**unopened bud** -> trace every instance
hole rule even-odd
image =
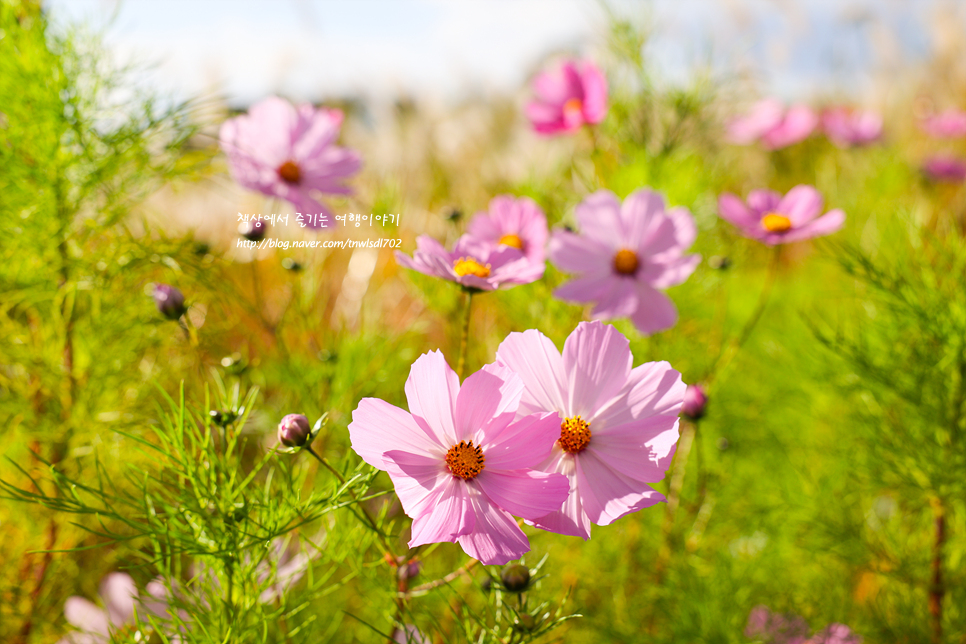
[[[187,310],[184,304],[184,297],[180,290],[172,286],[158,283],[154,288],[153,295],[158,311],[167,318],[171,320],[176,320],[182,317]]]
[[[400,564],[398,568],[397,575],[400,580],[410,580],[416,577],[420,572],[422,565],[421,561],[417,559],[413,559],[405,563]]]
[[[308,420],[306,416],[299,414],[289,414],[284,417],[279,424],[278,429],[278,440],[285,446],[290,448],[301,447],[305,445],[311,432],[311,428]]]
[[[514,592],[522,592],[528,587],[530,580],[530,572],[528,568],[521,564],[514,564],[505,568],[501,574],[501,580],[504,587],[507,591]]]
[[[703,389],[700,385],[689,385],[684,395],[684,400],[681,412],[682,415],[691,420],[698,420],[704,416],[707,403],[707,397]]]
[[[265,235],[268,228],[267,224],[262,220],[252,220],[250,221],[239,223],[238,230],[239,234],[250,241],[259,242]]]
[[[517,620],[513,627],[516,630],[522,632],[528,632],[533,631],[536,625],[536,621],[534,617],[525,613],[519,615]]]

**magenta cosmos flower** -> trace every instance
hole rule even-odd
[[[559,432],[559,421],[553,413],[537,413],[516,417],[524,387],[520,377],[504,367],[489,365],[466,379],[462,385],[439,351],[425,354],[413,363],[405,388],[409,413],[379,399],[365,398],[354,411],[349,428],[352,447],[368,464],[388,472],[406,514],[413,519],[410,547],[437,542],[459,542],[465,552],[485,564],[503,564],[529,551],[529,542],[510,514],[533,520],[554,510],[566,499],[570,487],[565,477],[532,469],[549,456]]]
[[[550,135],[572,132],[587,124],[593,125],[602,122],[607,110],[607,82],[600,70],[591,61],[565,61],[555,73],[540,72],[532,84],[537,99],[527,105],[526,112],[535,131],[541,134]]]
[[[743,235],[770,245],[793,242],[833,233],[843,226],[846,214],[838,208],[820,216],[824,199],[814,187],[806,185],[797,185],[784,196],[776,192],[765,190],[757,190],[749,193],[747,204],[731,193],[724,193],[719,198],[719,212],[722,217],[739,228]]]
[[[951,183],[959,183],[966,180],[966,162],[959,158],[949,155],[936,155],[927,159],[923,162],[922,169],[925,175],[932,181]]]
[[[867,145],[879,139],[882,135],[883,125],[881,116],[876,112],[865,110],[853,110],[843,107],[837,107],[823,111],[821,119],[822,128],[829,139],[838,147],[845,148]]]
[[[525,197],[516,198],[506,195],[494,197],[490,202],[488,212],[478,212],[469,224],[468,235],[479,240],[496,245],[505,245],[518,249],[532,262],[542,264],[545,259],[545,248],[548,236],[548,229],[545,214],[532,199]]]
[[[928,117],[921,122],[922,129],[935,138],[944,139],[966,137],[966,112],[954,109],[950,109],[939,114],[936,114]]]
[[[565,284],[555,291],[555,297],[579,303],[597,303],[592,314],[599,319],[629,317],[641,333],[650,334],[669,328],[676,322],[677,312],[671,301],[661,290],[684,282],[700,261],[700,255],[683,255],[696,238],[696,228],[688,209],[679,207],[666,211],[662,195],[647,189],[640,189],[628,196],[623,203],[610,191],[599,191],[587,197],[576,209],[576,217],[582,231],[580,235],[565,231],[555,231],[550,243],[550,260],[563,271],[581,274],[578,278]]]
[[[734,143],[747,144],[759,141],[767,148],[774,150],[794,144],[807,138],[815,129],[819,122],[819,117],[809,107],[802,105],[792,106],[786,110],[781,102],[773,98],[767,98],[756,103],[746,115],[731,120],[727,126],[728,139]]]
[[[302,213],[331,215],[331,211],[316,198],[316,194],[350,194],[351,190],[343,184],[344,180],[357,172],[362,165],[358,152],[335,145],[343,118],[340,110],[318,109],[309,104],[295,106],[278,97],[270,97],[252,106],[248,114],[229,119],[220,129],[220,144],[228,158],[232,175],[238,183],[247,188],[289,201]]]
[[[558,533],[590,538],[590,524],[607,525],[623,516],[666,499],[647,484],[662,480],[674,454],[678,437],[678,418],[686,388],[679,373],[666,362],[647,363],[632,369],[633,359],[627,338],[611,326],[596,322],[581,322],[565,342],[562,355],[548,338],[536,330],[510,334],[497,349],[497,364],[505,365],[520,375],[525,388],[517,415],[556,411],[557,439],[549,456],[538,469],[565,475],[570,483],[570,496],[555,511],[532,522],[536,527]]]
[[[491,291],[505,285],[517,285],[531,283],[541,278],[545,268],[543,263],[533,263],[517,248],[506,245],[495,245],[468,235],[463,235],[457,242],[452,252],[447,251],[438,241],[427,235],[420,235],[417,239],[417,248],[412,258],[399,251],[394,254],[400,265],[425,274],[453,281],[470,290]]]

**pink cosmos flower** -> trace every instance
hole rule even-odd
[[[465,552],[485,564],[502,564],[519,557],[529,550],[529,542],[510,514],[533,520],[559,507],[569,492],[568,480],[560,475],[536,471],[532,468],[547,458],[559,433],[559,420],[551,413],[535,413],[518,417],[517,411],[523,392],[522,379],[507,368],[490,364],[461,383],[439,351],[423,354],[412,366],[405,388],[410,409],[409,413],[379,399],[364,398],[353,413],[349,429],[352,447],[368,464],[388,472],[406,514],[413,519],[410,547],[437,542],[459,542]]]
[[[633,359],[627,338],[611,326],[596,322],[581,322],[565,342],[562,355],[548,338],[536,330],[510,334],[497,349],[497,363],[516,371],[525,387],[517,415],[556,411],[557,439],[549,456],[537,469],[564,474],[570,482],[570,496],[553,512],[530,522],[537,527],[557,533],[590,538],[590,524],[607,525],[624,516],[666,499],[647,484],[662,480],[674,454],[678,437],[678,418],[686,388],[679,373],[666,362],[651,362],[632,368]]]
[[[966,136],[966,112],[954,109],[951,109],[944,112],[925,118],[921,124],[922,129],[932,136],[941,139],[958,138]]]
[[[665,203],[661,195],[648,189],[638,189],[622,202],[611,192],[602,190],[587,197],[576,209],[576,217],[582,231],[580,235],[565,231],[554,231],[549,247],[551,260],[560,270],[581,274],[578,278],[561,286],[554,294],[557,298],[580,303],[596,302],[593,314],[596,319],[629,317],[641,333],[650,334],[669,328],[676,322],[677,312],[671,300],[660,290],[682,283],[694,270],[700,260],[700,255],[683,255],[696,238],[696,228],[688,209],[680,207],[665,211]]]
[[[823,198],[813,186],[797,185],[784,196],[776,192],[765,190],[758,190],[750,192],[746,203],[732,193],[724,193],[719,198],[719,212],[722,217],[739,228],[743,235],[770,245],[793,242],[833,233],[843,226],[846,214],[840,209],[833,210],[819,217],[823,206]]]
[[[819,123],[819,117],[809,107],[802,105],[792,106],[786,110],[781,102],[773,98],[766,98],[755,104],[747,115],[733,119],[727,125],[728,139],[734,143],[747,144],[760,140],[767,149],[775,150],[788,146],[803,140],[811,134]]]
[[[452,252],[446,251],[440,243],[430,236],[422,235],[417,238],[417,248],[412,258],[399,251],[394,254],[400,265],[425,274],[453,281],[468,289],[482,291],[491,291],[505,285],[517,285],[530,283],[542,278],[545,268],[543,263],[532,263],[519,249],[505,245],[495,245],[468,235],[463,235],[457,242]]]
[[[550,135],[576,131],[583,125],[600,123],[607,112],[607,82],[600,70],[591,61],[565,61],[554,74],[543,72],[537,75],[532,83],[537,99],[527,105],[526,112],[535,131],[541,134]]]
[[[102,580],[100,586],[100,595],[105,607],[101,609],[87,599],[77,596],[70,596],[65,604],[64,614],[68,622],[82,632],[71,632],[57,643],[60,644],[109,644],[113,634],[121,632],[135,623],[135,608],[159,617],[167,613],[167,604],[164,598],[167,594],[163,584],[157,581],[150,582],[147,588],[150,598],[139,607],[139,593],[133,580],[129,575],[121,573],[111,573]]]
[[[829,139],[837,146],[843,148],[862,146],[869,144],[879,139],[882,135],[883,125],[881,116],[876,112],[864,110],[850,110],[844,107],[836,107],[824,111],[821,118],[822,128]]]
[[[542,264],[545,259],[545,248],[548,236],[548,229],[545,215],[539,207],[532,199],[525,197],[516,198],[506,195],[494,197],[490,202],[488,212],[477,213],[469,224],[468,234],[476,239],[496,245],[502,244],[520,250],[531,262]]]
[[[956,183],[962,182],[966,177],[966,162],[957,157],[946,154],[938,154],[927,159],[923,162],[922,170],[929,179],[939,182]]]
[[[797,615],[785,615],[771,612],[766,606],[757,606],[750,613],[745,633],[747,637],[764,641],[769,644],[805,644],[809,630],[807,622]]]
[[[335,145],[343,118],[340,110],[318,109],[309,104],[295,106],[278,97],[270,97],[250,107],[249,114],[227,120],[220,129],[220,145],[227,156],[234,179],[244,187],[291,202],[300,213],[331,215],[331,211],[316,198],[315,194],[350,194],[351,190],[343,184],[344,180],[357,172],[362,165],[358,152]]]

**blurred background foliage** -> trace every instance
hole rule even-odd
[[[92,33],[54,31],[35,2],[3,0],[0,9],[0,417],[6,501],[0,502],[0,641],[53,642],[67,629],[62,610],[68,595],[96,598],[98,581],[111,571],[127,570],[142,588],[160,574],[171,588],[207,568],[237,613],[206,612],[210,634],[191,641],[381,641],[401,616],[438,642],[478,640],[480,624],[511,624],[508,605],[533,614],[541,642],[741,642],[748,613],[757,604],[804,617],[814,631],[831,622],[847,623],[870,642],[962,642],[966,636],[964,465],[966,198],[962,185],[932,185],[916,168],[929,145],[911,125],[917,95],[954,105],[966,86],[946,84],[963,63],[939,55],[919,86],[883,105],[888,133],[884,145],[845,151],[818,137],[777,152],[721,144],[722,117],[735,111],[738,79],[701,75],[684,87],[657,81],[642,53],[647,29],[613,16],[604,61],[612,82],[610,115],[598,130],[566,139],[536,140],[524,125],[518,98],[469,99],[441,117],[425,112],[416,98],[400,98],[390,123],[374,128],[361,105],[347,103],[342,143],[360,149],[366,162],[355,196],[331,202],[337,212],[402,213],[400,226],[335,226],[321,238],[402,238],[406,252],[424,232],[450,244],[496,193],[530,195],[555,225],[574,225],[573,207],[601,187],[622,195],[649,185],[695,214],[702,263],[687,282],[671,290],[681,320],[667,332],[642,338],[626,320],[614,324],[630,338],[636,363],[667,359],[690,383],[703,381],[758,302],[771,254],[717,218],[717,194],[811,183],[849,218],[835,238],[783,248],[772,296],[749,342],[711,382],[709,409],[671,469],[681,477],[675,501],[595,529],[589,542],[530,529],[530,566],[546,557],[525,608],[496,589],[482,565],[398,607],[396,569],[383,560],[373,535],[354,518],[348,492],[373,496],[363,503],[387,525],[394,551],[405,554],[409,528],[384,474],[373,475],[350,450],[346,426],[359,399],[371,395],[405,407],[403,386],[413,359],[437,347],[455,364],[460,298],[452,284],[399,270],[388,249],[248,251],[234,243],[234,212],[285,212],[285,207],[233,187],[213,136],[226,111],[209,103],[176,104],[126,84],[128,70],[114,70]],[[550,297],[565,277],[550,266],[542,282],[474,298],[468,369],[484,366],[507,333],[537,327],[559,345],[589,312]],[[310,573],[274,605],[252,601],[276,536],[316,544]],[[305,455],[273,455],[274,427],[283,414],[329,415],[314,448],[351,481],[345,486]],[[441,544],[424,553],[414,586],[442,578],[466,561],[456,544]],[[154,282],[172,283],[184,292],[190,309],[183,324],[162,319],[149,296]],[[149,496],[187,518],[179,537],[164,536],[140,503]],[[182,607],[203,615],[212,600],[201,583]],[[531,624],[491,632],[492,641],[522,640]],[[543,636],[539,626],[572,611],[584,615]],[[292,221],[268,234],[295,240],[303,234]],[[71,481],[98,489],[73,505]],[[207,483],[208,464],[230,480],[239,487]],[[201,488],[211,491],[213,511],[189,498]],[[220,426],[211,410],[239,415]],[[199,542],[200,533],[222,535],[215,545]]]

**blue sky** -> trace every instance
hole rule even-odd
[[[511,91],[525,81],[547,54],[564,50],[593,55],[605,28],[604,13],[598,0],[152,0],[51,0],[48,4],[56,20],[106,26],[109,43],[121,63],[134,59],[157,64],[148,81],[184,95],[215,92],[240,105],[274,92],[297,99],[322,100],[337,97],[391,98],[403,93],[453,99],[470,92]],[[921,60],[930,53],[930,24],[943,0],[611,0],[613,10],[651,24],[653,36],[647,51],[655,67],[667,81],[682,80],[696,63],[710,62],[720,71],[740,68],[753,71],[765,91],[791,99],[867,88],[884,51],[898,52],[903,60]]]

